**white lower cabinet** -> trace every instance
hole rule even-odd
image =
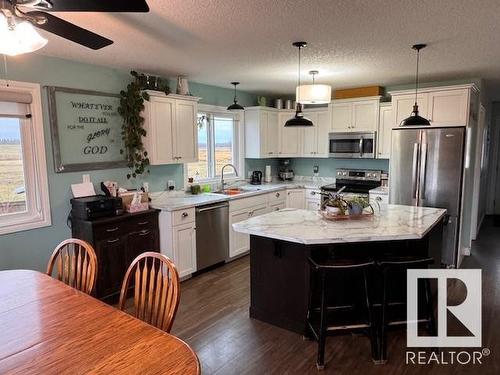
[[[159,218],[160,232],[160,241],[161,253],[167,256],[173,261],[177,268],[180,278],[185,277],[190,275],[196,271],[196,239],[195,212],[194,207],[190,209],[168,212],[164,211],[160,212]]]
[[[382,194],[370,193],[369,196],[370,203],[377,205],[377,204],[381,206],[382,207],[385,205],[389,204],[389,195],[387,194]]]
[[[289,208],[304,209],[305,207],[305,194],[304,189],[287,189],[286,194],[286,207]]]
[[[229,213],[230,234],[229,241],[230,250],[229,248],[229,257],[232,258],[241,254],[250,250],[250,242],[249,235],[237,232],[233,230],[232,225],[233,224],[246,220],[250,218],[248,210],[244,210],[240,211]]]
[[[319,210],[321,206],[321,202],[317,200],[306,199],[306,205],[305,209],[308,210],[315,211]]]
[[[269,207],[270,211],[270,212],[277,211],[281,210],[286,208],[286,203],[284,200],[283,202],[272,205]]]

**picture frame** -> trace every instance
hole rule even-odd
[[[106,169],[127,167],[125,156],[119,152],[124,147],[121,134],[122,128],[122,119],[117,110],[120,103],[120,95],[95,91],[52,86],[46,86],[48,97],[50,125],[52,137],[53,156],[55,172],[60,173]]]

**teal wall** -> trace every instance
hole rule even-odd
[[[334,177],[336,168],[366,169],[383,170],[388,172],[389,166],[389,160],[381,159],[337,159],[333,158],[319,159],[309,159],[304,158],[300,159],[292,159],[291,163],[291,167],[296,175],[307,176],[313,176],[313,166],[319,166],[319,177]]]
[[[96,184],[104,180],[115,180],[125,187],[130,188],[140,187],[143,181],[149,182],[151,190],[163,190],[168,179],[176,180],[176,186],[183,186],[183,165],[151,166],[151,174],[140,179],[128,181],[125,176],[128,170],[123,168],[96,171],[58,174],[54,172],[51,141],[48,116],[46,91],[42,88],[42,99],[50,200],[52,225],[48,227],[4,235],[0,235],[0,270],[18,268],[44,270],[51,251],[59,242],[71,235],[71,231],[66,225],[66,219],[70,209],[69,201],[71,197],[70,184],[82,182],[82,174],[89,173],[92,181]],[[8,58],[8,79],[12,80],[41,83],[41,85],[58,86],[108,92],[119,92],[130,80],[129,72],[34,54]],[[190,83],[190,90],[193,95],[202,97],[202,103],[218,105],[227,105],[232,102],[233,92],[230,88],[226,89],[194,83]],[[256,95],[238,92],[242,105],[252,105],[256,103]],[[0,79],[6,78],[2,63],[0,69]],[[175,83],[170,87],[175,90]]]

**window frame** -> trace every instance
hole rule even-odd
[[[244,172],[244,131],[243,127],[244,121],[244,111],[228,111],[225,107],[203,104],[198,104],[197,114],[204,113],[213,116],[222,115],[220,116],[229,115],[233,116],[234,120],[233,147],[233,163],[236,167],[238,172],[238,177],[233,173],[229,173],[223,178],[227,182],[237,182],[245,179]],[[197,183],[210,184],[214,184],[220,182],[220,176],[212,176],[212,177],[200,179]],[[207,147],[209,160],[212,153],[211,147],[213,149],[215,132],[215,131],[210,129],[208,135],[211,139]],[[184,181],[186,187],[190,176],[188,176],[188,163],[184,163]],[[209,125],[213,130],[213,126],[212,120]]]
[[[21,141],[23,156],[23,163],[25,183],[27,211],[23,212],[0,215],[0,235],[49,226],[51,225],[51,218],[47,169],[44,132],[42,109],[41,89],[39,84],[24,82],[11,81],[5,82],[0,82],[0,91],[6,91],[24,94],[30,94],[32,98],[32,102],[28,105],[31,115],[30,126],[23,126],[21,130]]]

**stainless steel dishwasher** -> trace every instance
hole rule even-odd
[[[223,262],[229,257],[229,206],[228,202],[223,202],[196,207],[196,250],[197,272],[214,265]]]

